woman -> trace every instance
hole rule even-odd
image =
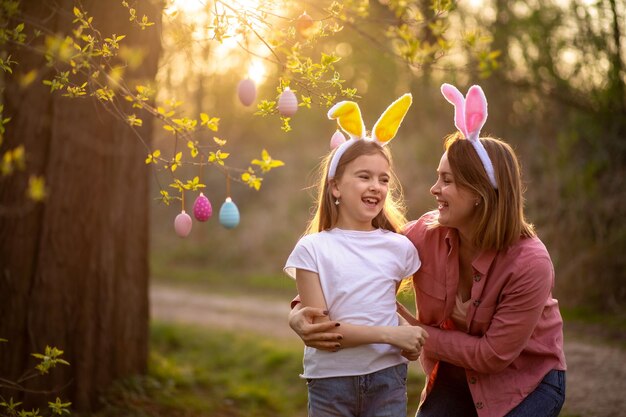
[[[427,377],[417,417],[475,416],[486,417],[557,416],[564,402],[566,365],[563,350],[562,321],[556,300],[551,295],[554,279],[553,266],[546,248],[537,237],[531,224],[526,222],[523,211],[523,194],[519,165],[514,152],[505,142],[491,138],[478,138],[487,116],[487,103],[479,86],[472,87],[465,98],[452,86],[444,85],[441,92],[455,107],[455,123],[460,132],[447,138],[438,169],[438,179],[431,189],[439,207],[406,227],[405,232],[421,254],[422,266],[413,276],[417,308],[417,319],[400,307],[400,314],[412,324],[421,326],[430,334],[424,345],[420,360]],[[336,349],[341,344],[331,329],[332,322],[325,325],[310,325],[311,317],[321,312],[296,306],[290,316],[290,325],[308,346],[329,350]]]

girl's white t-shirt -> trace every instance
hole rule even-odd
[[[296,268],[318,273],[331,320],[359,325],[376,326],[398,326],[396,310],[396,286],[398,282],[416,272],[421,264],[416,248],[404,235],[381,229],[370,231],[344,230],[336,228],[304,236],[298,242],[287,260],[284,271],[294,279]],[[319,378],[362,375],[407,362],[400,354],[400,349],[387,344],[369,344],[330,353],[305,346],[302,378]]]

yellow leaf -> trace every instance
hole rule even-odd
[[[40,176],[31,176],[29,179],[29,183],[28,187],[27,192],[28,197],[37,202],[44,200],[47,194],[45,184],[45,179]]]

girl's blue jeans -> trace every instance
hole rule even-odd
[[[308,393],[308,417],[406,417],[407,411],[407,395],[406,388],[407,364],[401,364],[365,375],[311,379],[307,379]]]
[[[468,417],[477,416],[476,410],[465,377],[464,369],[442,362],[434,385],[426,400],[417,412],[416,417]],[[543,379],[537,388],[531,393],[516,407],[504,417],[554,417],[558,416],[565,399],[565,371],[551,370]]]

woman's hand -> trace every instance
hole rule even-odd
[[[291,311],[289,315],[289,325],[303,341],[307,346],[321,350],[332,351],[336,351],[341,348],[340,341],[342,337],[341,334],[332,332],[339,324],[338,322],[330,321],[314,324],[315,318],[328,316],[321,308],[303,307],[298,303]]]

